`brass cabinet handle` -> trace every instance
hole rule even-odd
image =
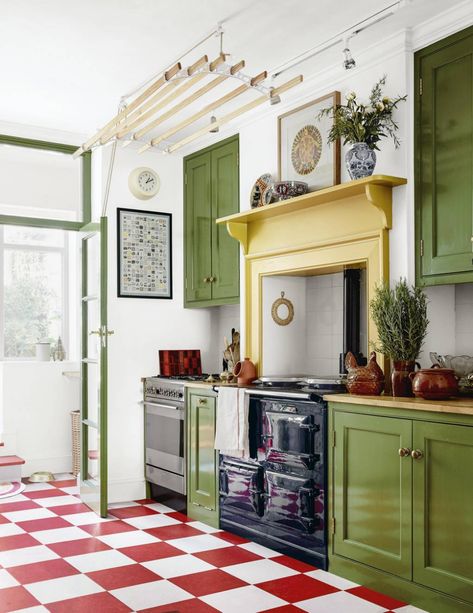
[[[410,449],[406,447],[403,447],[398,450],[398,452],[400,457],[407,457],[411,455],[411,449]]]
[[[207,404],[207,399],[203,398],[199,398],[199,404],[201,405],[203,405]]]
[[[204,283],[206,283],[210,282],[211,278],[209,277],[204,277],[203,280]]]
[[[210,283],[212,283],[216,281],[216,277],[212,276],[209,278]]]
[[[418,460],[422,459],[424,455],[422,451],[417,449],[411,452],[411,457],[416,460]]]

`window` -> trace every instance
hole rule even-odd
[[[31,359],[35,358],[36,342],[47,341],[55,344],[60,336],[67,348],[70,338],[68,326],[69,278],[69,246],[70,238],[66,231],[38,228],[30,228],[19,226],[0,226],[0,245],[2,300],[0,306],[3,336],[0,349],[1,359]]]

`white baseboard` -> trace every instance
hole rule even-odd
[[[38,458],[33,458],[29,459],[25,458],[26,462],[22,467],[22,477],[28,477],[33,473],[39,471],[48,471],[54,473],[68,473],[72,472],[72,455],[65,455],[65,456]]]
[[[145,498],[146,494],[145,480],[143,479],[137,479],[117,480],[109,481],[108,490],[108,503],[126,502],[143,499]]]

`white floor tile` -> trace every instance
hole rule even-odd
[[[7,523],[5,524],[0,524],[0,537],[10,536],[20,534],[25,532],[24,530],[17,525],[13,523]]]
[[[19,585],[18,581],[6,570],[4,569],[0,569],[0,589],[11,587],[18,585]]]
[[[47,544],[78,540],[88,538],[90,538],[90,534],[76,527],[65,527],[34,532],[30,534],[42,544]]]
[[[192,595],[175,585],[165,580],[150,582],[128,587],[112,590],[110,593],[124,603],[134,611],[165,605],[193,598]],[[176,611],[176,606],[172,608]]]
[[[0,552],[0,565],[6,568],[54,559],[60,558],[59,556],[46,546],[40,545],[39,546],[29,547]]]
[[[281,554],[268,548],[253,542],[242,544],[238,546],[255,554],[265,558],[270,558],[282,555]]]
[[[104,591],[104,589],[85,575],[79,574],[35,583],[24,586],[37,600],[43,604],[47,604],[52,602],[74,598]]]
[[[98,515],[95,512],[91,511],[90,512],[76,513],[60,516],[64,519],[75,526],[88,525],[106,522],[115,520],[117,519],[112,517],[108,518],[103,518]]]
[[[41,506],[46,508],[50,507],[68,505],[72,504],[76,504],[79,502],[78,498],[73,496],[67,495],[58,496],[42,498],[35,499],[35,502]]]
[[[142,505],[144,506],[161,513],[166,513],[175,512],[175,509],[173,509],[167,506],[160,503],[154,503],[150,504]]]
[[[52,485],[48,483],[27,483],[25,488],[25,492],[42,491],[42,490],[57,489]]]
[[[321,570],[315,570],[305,573],[305,574],[315,579],[323,582],[328,584],[341,590],[345,590],[359,586],[358,584],[328,572]]]
[[[205,534],[196,536],[173,539],[166,542],[170,545],[188,553],[193,553],[217,549],[232,546],[232,544],[209,534]]]
[[[167,579],[176,577],[215,569],[215,567],[210,564],[191,555],[180,555],[141,563],[141,565],[147,568],[161,577]]]
[[[127,523],[137,528],[144,530],[153,528],[162,527],[179,524],[180,522],[177,520],[164,514],[154,514],[152,515],[146,515],[142,516],[122,519]]]
[[[17,495],[9,497],[4,499],[0,499],[0,513],[2,512],[1,507],[4,504],[9,504],[15,502],[19,502],[30,501],[30,498],[27,497],[22,494],[17,494]]]
[[[44,508],[35,508],[31,509],[3,513],[4,517],[10,521],[16,523],[20,522],[46,518],[57,517],[54,513]]]
[[[211,533],[222,532],[222,530],[215,528],[204,523],[199,521],[191,521],[193,522],[188,522],[187,525],[195,528],[196,529],[206,533]]]
[[[343,612],[358,613],[384,613],[386,608],[364,600],[347,592],[341,591],[295,603],[293,604],[307,613],[339,613]]]
[[[65,487],[60,489],[70,495],[75,495],[75,496],[79,495],[80,491],[80,488],[77,486],[73,486],[69,487]]]
[[[221,569],[249,584],[255,584],[267,581],[274,580],[299,574],[297,571],[268,559],[263,559],[224,567]]]
[[[244,610],[244,613],[257,613],[261,611],[285,605],[286,602],[275,596],[252,585],[200,597],[201,600],[223,613],[240,613]]]
[[[103,551],[89,553],[65,558],[66,561],[83,573],[94,572],[92,571],[114,568],[132,564],[136,562],[119,551],[112,549]]]
[[[394,613],[429,613],[412,605],[407,605],[402,607],[401,607],[394,609],[393,608]]]
[[[41,613],[45,612],[48,613],[48,609],[42,605],[38,605],[38,606],[29,607],[27,608],[15,611],[15,613]]]
[[[96,537],[101,541],[113,548],[117,549],[126,547],[159,542],[162,540],[143,531],[137,530],[135,531],[131,531],[123,532],[100,536]]]
[[[112,503],[108,504],[108,509],[126,508],[129,507],[136,506],[140,506],[139,503],[133,502],[115,502],[117,503]]]

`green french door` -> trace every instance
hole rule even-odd
[[[107,517],[107,362],[108,338],[111,333],[107,327],[107,217],[102,217],[99,223],[92,223],[82,228],[82,281],[81,302],[82,318],[81,349],[81,379],[82,383],[81,404],[81,455],[80,496],[82,501],[94,511],[103,517]]]

